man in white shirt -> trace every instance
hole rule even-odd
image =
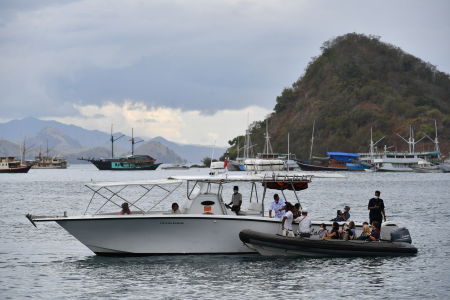
[[[302,211],[302,216],[301,216],[296,219],[295,220],[296,223],[299,223],[299,232],[301,237],[310,237],[311,219],[312,218],[308,217],[308,210],[305,208],[303,208]]]
[[[286,228],[286,235],[290,237],[294,237],[294,235],[292,232],[293,213],[295,209],[295,207],[289,203],[286,204],[286,205],[289,211],[286,213],[282,220],[282,228],[283,232]]]
[[[232,199],[228,206],[232,204],[231,211],[234,211],[237,216],[241,208],[242,200],[242,195],[237,191],[239,190],[238,186],[234,186],[234,194],[232,195]]]
[[[274,200],[271,204],[269,210],[269,217],[272,218],[273,218],[272,214],[272,210],[274,210],[274,217],[282,219],[284,217],[285,213],[286,205],[282,198],[281,200],[277,194],[274,195]]]

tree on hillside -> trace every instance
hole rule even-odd
[[[211,163],[211,159],[210,157],[206,157],[200,161],[202,161],[202,162],[205,166],[210,167]],[[217,159],[213,159],[212,162],[217,162]]]

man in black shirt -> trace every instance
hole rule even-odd
[[[379,228],[381,228],[382,221],[384,215],[384,221],[386,221],[385,207],[384,204],[383,200],[379,198],[380,196],[380,191],[376,191],[375,193],[375,197],[369,200],[368,209],[369,210],[370,210],[369,216],[370,220],[370,224],[372,224],[372,222],[377,221],[379,225]]]

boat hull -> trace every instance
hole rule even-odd
[[[93,160],[89,161],[96,166],[99,170],[125,171],[142,171],[155,170],[163,163],[148,165],[142,165],[131,163],[124,163],[120,166],[120,162],[102,161],[91,161]]]
[[[323,240],[304,238],[291,238],[272,234],[268,234],[250,230],[245,230],[240,232],[239,236],[242,242],[249,244],[261,254],[265,256],[310,256],[314,257],[321,256],[396,256],[413,255],[417,254],[417,248],[407,243],[383,241],[370,242],[359,240]]]
[[[125,256],[148,255],[215,254],[234,254],[257,253],[242,243],[239,238],[239,232],[245,229],[257,230],[272,234],[281,233],[281,220],[273,218],[229,215],[162,215],[157,215],[97,216],[72,217],[52,219],[43,219],[35,218],[33,222],[42,222],[55,221],[77,239],[97,255],[116,255]],[[311,231],[312,239],[318,239],[321,221],[313,221]],[[357,232],[362,232],[362,224],[357,224]],[[298,224],[293,224],[293,231],[298,230]]]
[[[227,170],[230,171],[245,171],[244,165],[239,163],[238,162],[229,160],[227,164]]]
[[[15,168],[7,169],[0,169],[0,173],[28,173],[32,166],[28,166],[26,167]]]
[[[296,162],[303,171],[346,171],[349,170],[345,167],[339,168],[328,167],[315,165],[307,164],[297,160]]]
[[[147,255],[171,255],[194,254],[233,254],[256,253],[241,242],[238,237],[240,230],[250,228],[276,234],[280,227],[280,220],[268,219],[264,221],[239,218],[183,217],[159,217],[137,218],[127,216],[121,218],[99,219],[63,220],[56,222],[97,255],[119,255],[124,256]]]

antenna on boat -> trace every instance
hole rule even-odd
[[[311,141],[311,145],[310,157],[309,159],[311,163],[312,157],[313,144],[314,138],[314,133],[315,121],[314,119],[313,125],[312,136]]]
[[[111,142],[112,156],[110,157],[114,158],[114,150],[113,145],[114,141],[115,141],[119,139],[124,136],[124,134],[121,136],[115,139],[113,137],[113,124],[111,124]]]
[[[144,141],[145,140],[138,141],[140,142],[135,142],[134,140],[133,131],[133,127],[132,129],[132,140],[131,138],[132,146],[132,157],[134,154],[134,144],[140,143]]]

